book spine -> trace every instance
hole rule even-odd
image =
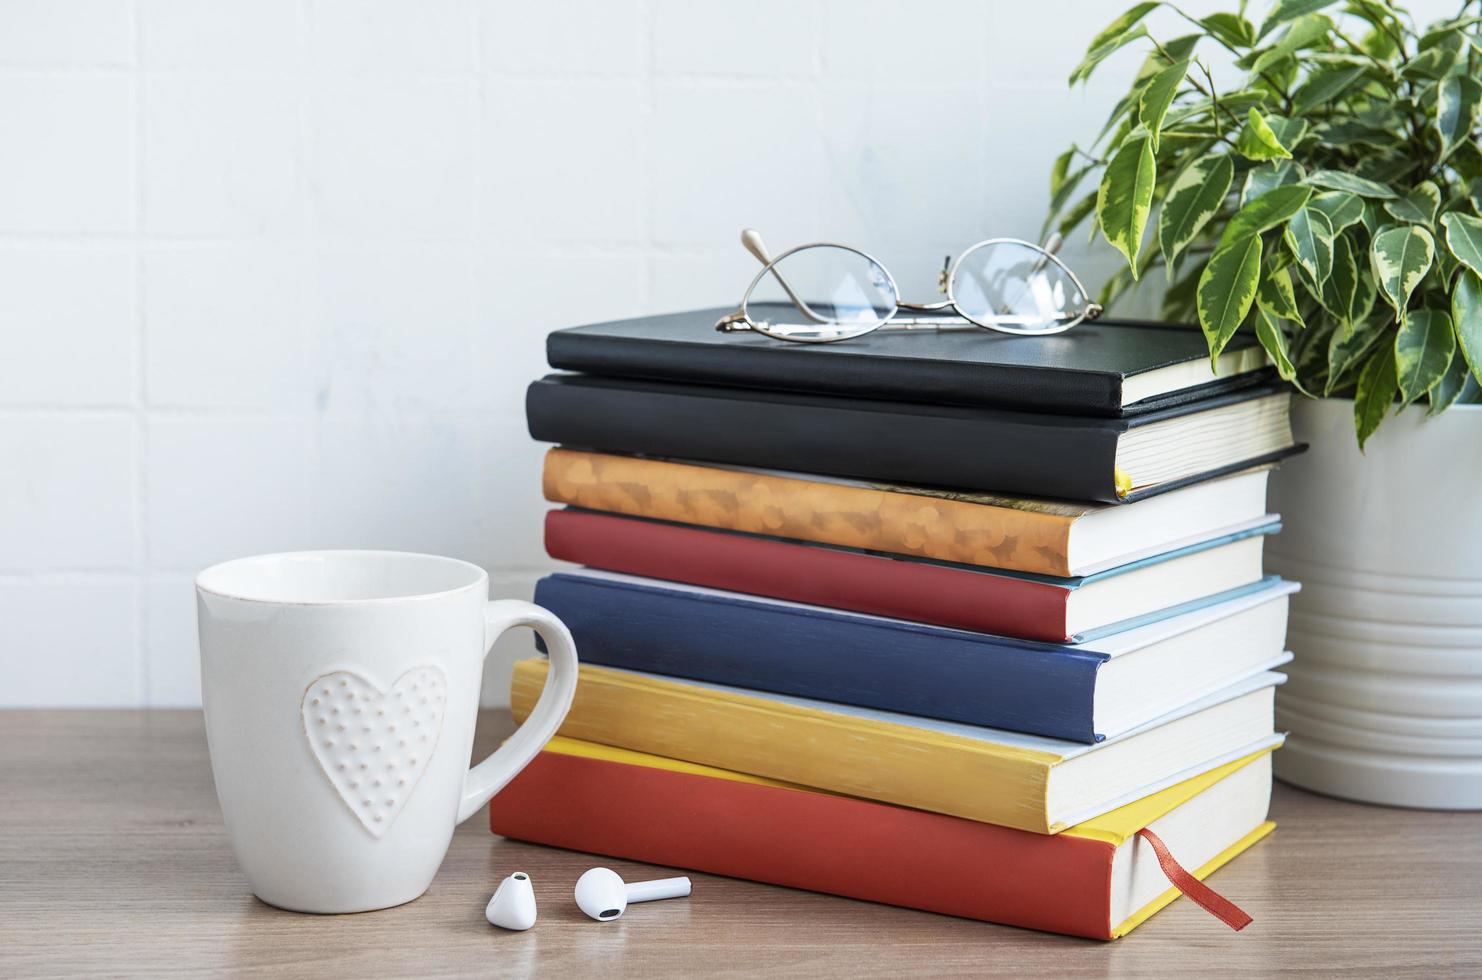
[[[490,802],[489,819],[493,833],[531,842],[1016,926],[1109,940],[1112,844],[1068,836],[1047,837],[910,809],[820,793],[755,784],[544,751]]]
[[[831,350],[827,357],[810,356],[810,352],[774,346],[759,347],[651,342],[556,330],[547,338],[547,360],[550,368],[601,375],[942,404],[996,407],[1061,414],[1115,417],[1122,415],[1122,377],[1115,374],[1036,368],[1029,384],[1021,366],[858,355],[845,350]]]
[[[865,550],[1062,577],[1069,576],[1068,546],[1075,515],[996,506],[964,500],[647,459],[552,448],[546,455],[542,486],[547,500],[589,509]]]
[[[1049,768],[1061,758],[1051,753],[987,744],[922,729],[814,709],[738,692],[711,689],[584,664],[573,704],[559,732],[566,736],[815,787],[830,791],[1046,834],[1051,832],[1046,803]],[[511,708],[518,722],[527,716],[544,686],[548,665],[543,658],[517,661],[512,679]]]
[[[557,615],[570,629],[585,662],[926,717],[1092,743],[1095,688],[1098,668],[1109,658],[1104,654],[996,641],[994,637],[785,606],[559,574],[539,581],[533,601]]]
[[[527,389],[527,422],[533,439],[577,447],[913,484],[1120,503],[1113,479],[1117,439],[1125,427],[1097,420],[820,397],[780,397],[731,389],[615,381],[578,376],[537,380]]]
[[[1058,644],[1070,642],[1066,618],[1070,590],[1064,586],[958,568],[740,534],[576,510],[554,510],[545,518],[545,547],[551,557],[596,568],[983,633]]]

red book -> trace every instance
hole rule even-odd
[[[1264,752],[1234,762],[1055,835],[1044,835],[840,795],[559,736],[490,803],[490,828],[500,835],[543,844],[1029,928],[1101,939],[1122,936],[1179,896],[1168,876],[1178,878],[1189,895],[1218,915],[1219,897],[1193,879],[1202,879],[1269,832],[1270,755]]]
[[[1261,581],[1261,536],[1275,527],[1234,535],[1094,575],[1062,579],[1006,573],[970,566],[944,564],[567,508],[547,513],[544,540],[549,556],[601,569],[984,633],[1057,643],[1076,642],[1109,627]]]

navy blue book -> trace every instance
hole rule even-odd
[[[585,570],[548,576],[537,584],[534,600],[567,623],[584,662],[1088,743],[1126,732],[1240,680],[1285,663],[1286,598],[1297,586],[1273,578],[1211,598],[1200,606],[1077,646],[1036,643],[612,573]]]

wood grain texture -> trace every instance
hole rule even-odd
[[[1482,974],[1482,816],[1381,809],[1331,800],[1279,785],[1272,805],[1280,830],[1210,880],[1255,917],[1254,925],[1236,935],[1183,899],[1124,939],[1108,945],[696,874],[693,897],[639,908],[616,923],[594,924],[575,909],[570,890],[583,869],[605,863],[633,881],[661,870],[494,838],[481,813],[460,827],[442,871],[425,897],[397,909],[351,916],[304,916],[272,909],[252,898],[234,863],[220,820],[199,712],[0,711],[0,977],[216,975],[299,976],[696,976],[1080,976],[1183,977],[1201,974],[1265,977],[1285,974],[1442,977]],[[531,873],[540,905],[540,922],[528,933],[504,933],[485,924],[481,911],[498,880],[517,869]],[[478,754],[511,727],[502,711],[481,719]]]

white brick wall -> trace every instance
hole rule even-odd
[[[543,370],[543,334],[564,324],[735,301],[753,269],[735,239],[742,224],[761,228],[776,247],[831,236],[879,253],[909,292],[928,296],[942,256],[987,235],[1037,235],[1049,163],[1070,139],[1094,135],[1141,53],[1113,62],[1090,91],[1067,92],[1064,81],[1090,36],[1126,4],[1086,0],[988,3],[984,0],[525,0],[0,0],[0,666],[0,705],[197,704],[192,573],[210,562],[248,553],[310,547],[392,547],[454,554],[489,567],[497,593],[526,597],[541,571],[539,449],[523,432],[522,388]],[[520,638],[502,646],[485,691],[499,703]],[[1098,282],[1112,258],[1076,241],[1066,255]]]

